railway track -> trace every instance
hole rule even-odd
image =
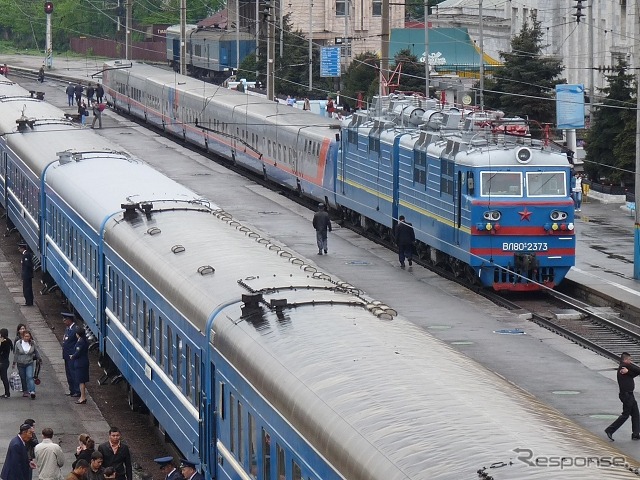
[[[617,312],[609,308],[595,307],[556,291],[550,291],[543,294],[546,298],[541,298],[521,300],[510,300],[493,292],[485,292],[486,297],[510,310],[529,312],[532,321],[552,331],[569,339],[575,343],[613,360],[618,361],[621,353],[625,351],[630,353],[635,358],[640,359],[640,326],[621,318]]]

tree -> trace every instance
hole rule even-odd
[[[622,182],[633,178],[633,174],[635,162],[635,133],[636,119],[633,80],[633,76],[627,73],[627,63],[620,58],[614,69],[614,73],[606,76],[608,85],[600,91],[607,97],[602,100],[602,105],[593,111],[593,123],[587,134],[585,149],[586,153],[585,170],[593,180],[604,178],[618,182]]]
[[[541,42],[543,35],[540,23],[533,14],[530,23],[525,21],[519,34],[511,40],[511,52],[499,52],[504,64],[494,71],[493,78],[488,81],[485,88],[493,91],[485,93],[486,104],[502,110],[509,116],[525,116],[542,123],[555,123],[555,104],[553,100],[555,92],[555,84],[566,83],[565,79],[560,78],[563,68],[560,59],[542,55],[542,47]]]
[[[379,67],[380,61],[378,56],[373,52],[366,52],[355,57],[344,74],[344,87],[341,96],[350,107],[355,108],[359,92],[361,93],[366,105],[373,96],[378,94],[379,84]]]
[[[290,95],[298,97],[326,98],[326,91],[331,90],[331,80],[320,77],[320,51],[316,44],[312,51],[313,75],[313,92],[308,91],[308,41],[301,31],[291,32],[290,14],[283,16],[283,44],[284,54],[281,58],[279,51],[279,44],[276,44],[276,52],[274,66],[274,91],[276,95]],[[261,37],[259,45],[259,56],[252,55],[246,56],[239,68],[243,77],[249,80],[256,79],[255,71],[259,71],[257,80],[266,86],[266,70],[267,48],[266,37]],[[261,28],[268,28],[265,22]]]
[[[425,68],[424,63],[420,63],[415,55],[411,53],[411,49],[404,49],[397,52],[394,58],[395,63],[395,67],[390,67],[392,71],[400,64],[402,64],[401,74],[399,79],[400,81],[397,90],[404,91],[425,92]]]

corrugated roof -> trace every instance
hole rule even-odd
[[[429,50],[430,54],[440,53],[444,64],[449,65],[479,65],[480,59],[480,54],[479,50],[471,39],[466,28],[430,28],[429,33]],[[423,29],[408,29],[392,29],[390,40],[390,57],[394,57],[397,52],[403,49],[410,49],[419,59],[423,57],[425,49],[425,37]],[[501,63],[485,54],[484,63],[488,65],[495,65]]]

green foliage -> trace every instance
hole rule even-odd
[[[613,74],[607,76],[608,86],[600,91],[606,96],[599,107],[593,111],[593,123],[585,138],[586,142],[585,149],[586,153],[585,170],[592,178],[597,180],[603,178],[616,182],[633,181],[633,171],[635,171],[635,132],[636,124],[635,99],[633,85],[633,75],[627,73],[627,63],[623,60],[619,59]]]
[[[279,41],[276,44],[275,53],[275,81],[274,90],[276,95],[315,98],[326,98],[327,92],[332,90],[332,79],[327,79],[320,77],[320,51],[317,45],[313,46],[312,54],[313,70],[313,92],[308,91],[309,80],[308,41],[300,31],[291,32],[290,15],[284,15],[283,20],[283,57],[279,53]],[[260,40],[258,60],[245,60],[241,65],[241,70],[243,77],[248,79],[252,75],[246,71],[259,71],[258,80],[266,86],[266,73],[267,43],[265,38]],[[261,29],[267,28],[267,24],[263,23]],[[279,35],[277,30],[276,37],[279,40]],[[243,76],[247,73],[247,77]]]
[[[118,35],[122,35],[123,30],[117,32],[118,13],[122,15],[121,23],[124,23],[124,8],[119,13],[116,0],[103,0],[99,2],[83,0],[54,0],[54,10],[52,17],[53,49],[59,52],[68,50],[71,37],[104,38],[114,38]],[[45,46],[46,16],[44,12],[44,2],[17,2],[13,0],[0,0],[0,38],[12,41],[17,49],[32,48],[43,53]],[[133,2],[133,25],[149,25],[153,23],[179,24],[179,0],[171,0],[168,4],[145,1]],[[222,6],[222,0],[187,0],[188,22],[194,23],[207,17]]]
[[[409,2],[405,4],[406,15],[409,19],[417,21],[424,21],[424,1],[416,0],[409,0]],[[428,4],[430,9],[430,14],[434,13],[433,12],[433,7],[443,2],[445,0],[428,0]]]
[[[400,83],[397,90],[404,91],[425,92],[425,67],[424,63],[420,63],[415,55],[411,53],[410,49],[404,49],[397,52],[394,58],[395,66],[390,68],[393,70],[401,63],[402,67],[400,78]]]
[[[341,98],[353,109],[356,105],[358,94],[361,93],[365,102],[369,102],[373,96],[378,94],[379,84],[379,65],[380,61],[377,55],[372,52],[366,52],[355,57],[347,69],[344,76],[344,87],[341,93]]]
[[[500,52],[503,62],[503,66],[496,69],[492,79],[488,79],[484,88],[495,92],[485,92],[485,103],[492,108],[498,108],[502,110],[509,116],[526,116],[541,123],[555,123],[555,106],[554,97],[556,84],[566,83],[565,79],[559,78],[564,68],[560,59],[542,55],[542,42],[543,35],[540,22],[532,15],[530,24],[525,22],[519,34],[511,40],[511,52]]]

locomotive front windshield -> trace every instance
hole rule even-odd
[[[522,176],[520,172],[481,172],[481,196],[522,196]]]
[[[565,172],[558,172],[548,171],[546,172],[527,172],[526,176],[527,180],[527,192],[529,197],[544,196],[567,196],[566,187]]]

